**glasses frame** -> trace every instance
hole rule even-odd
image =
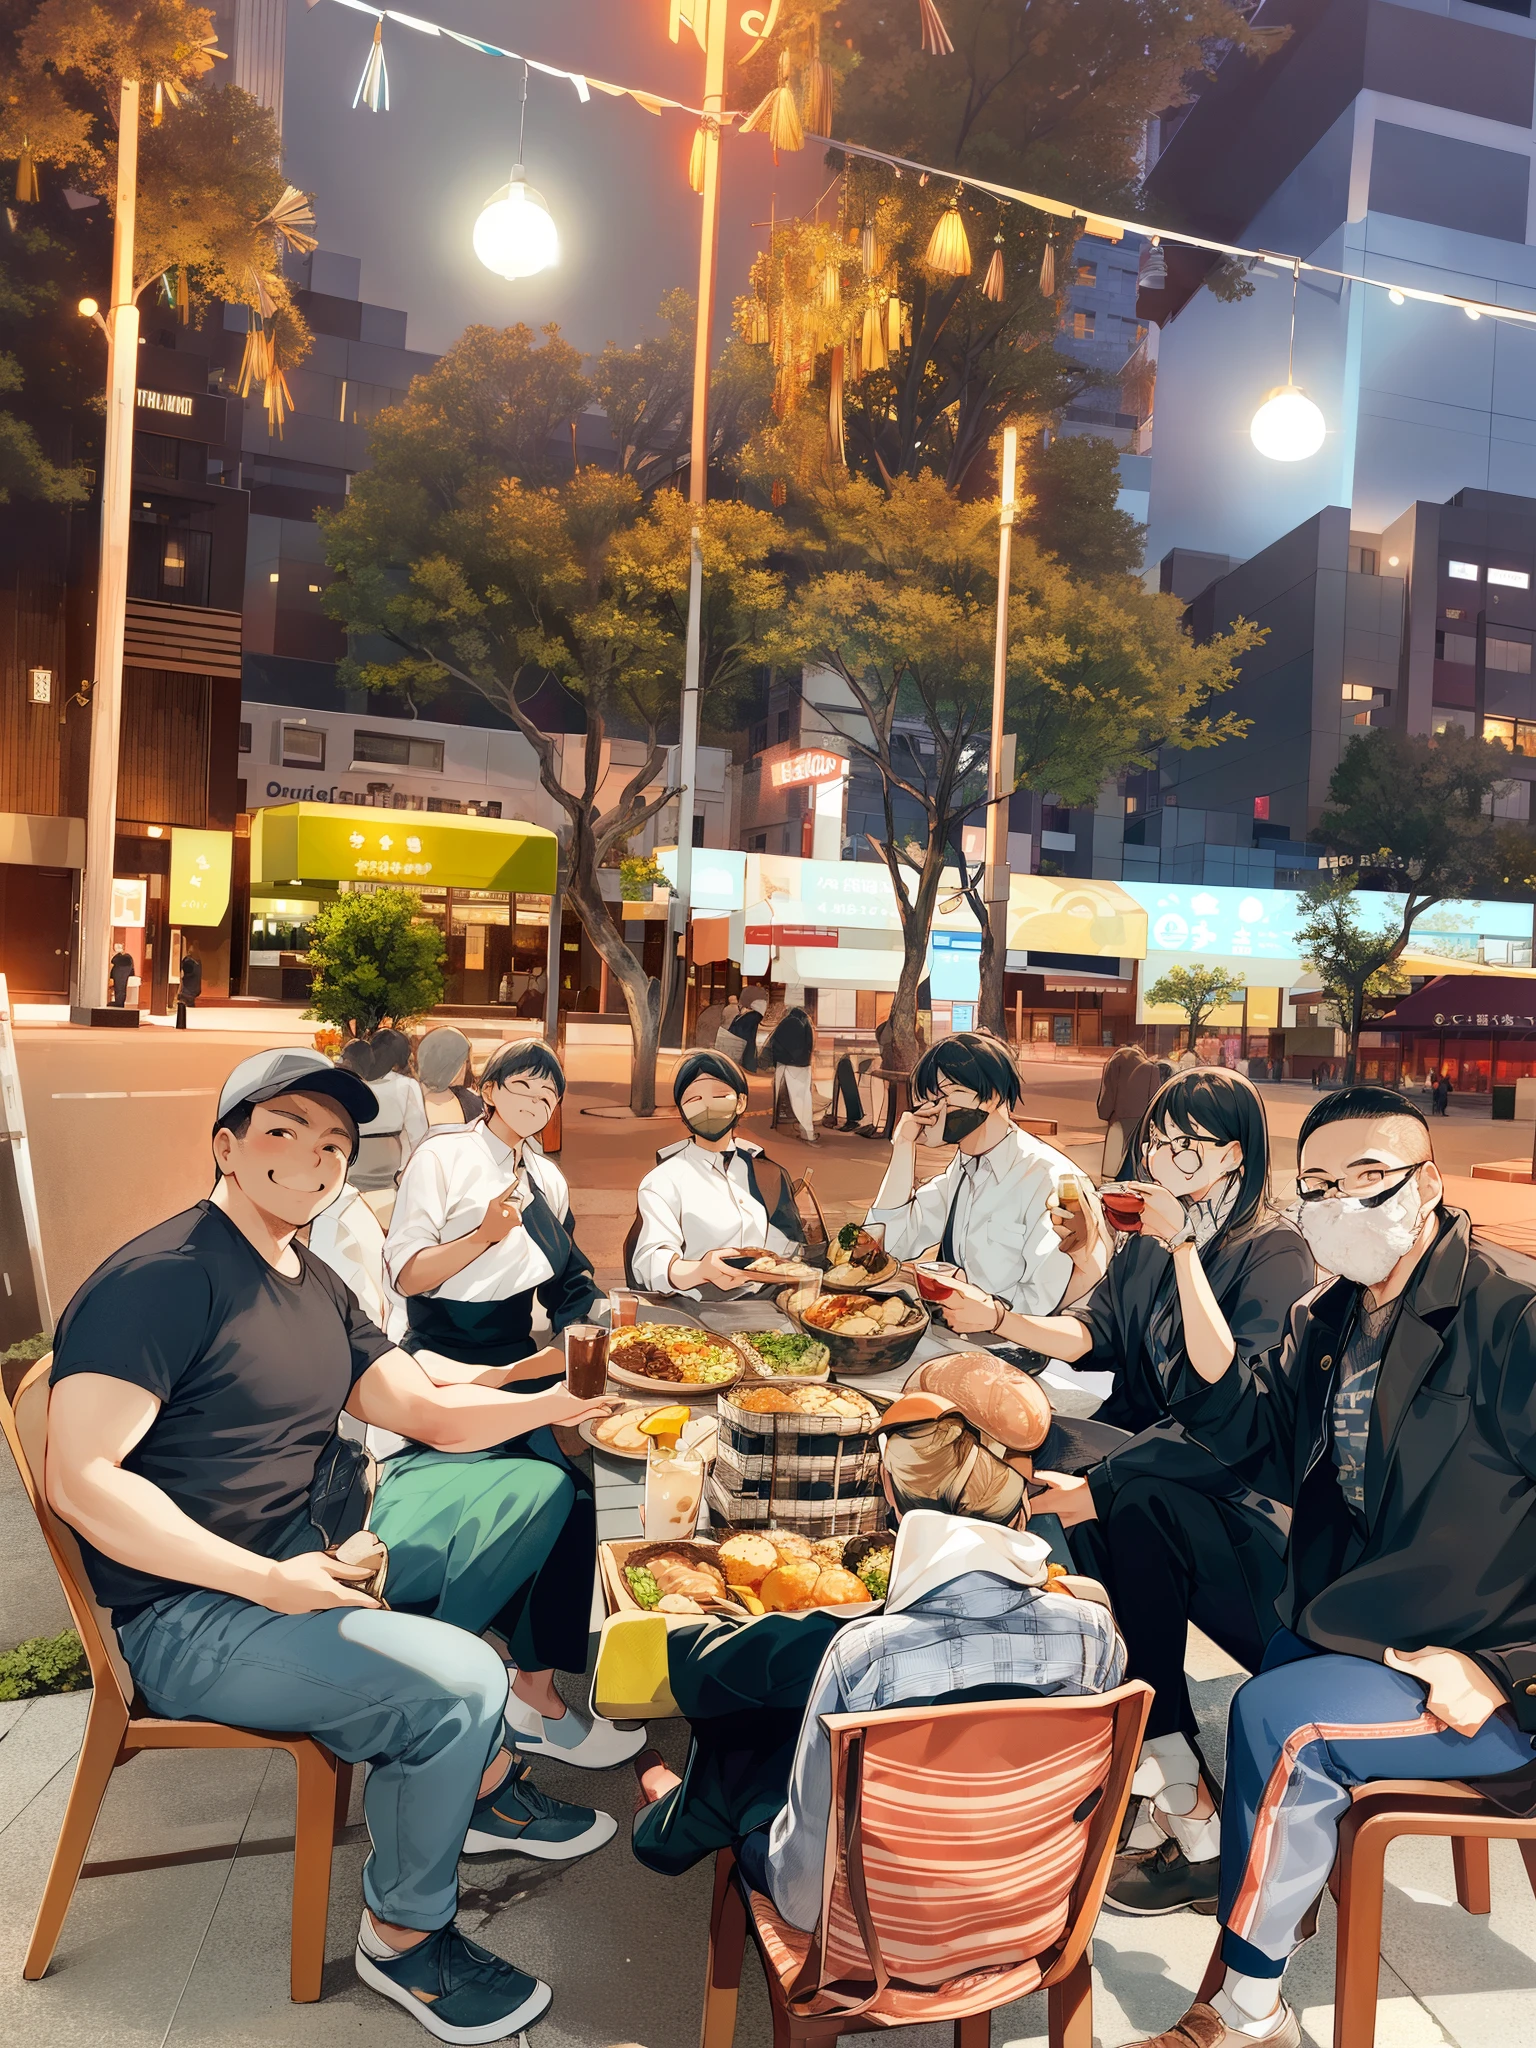
[[[1373,1209],[1381,1206],[1404,1188],[1424,1166],[1432,1162],[1426,1160],[1418,1162],[1404,1170],[1401,1179],[1368,1195],[1344,1195],[1342,1179],[1326,1179],[1322,1187],[1310,1190],[1302,1187],[1299,1178],[1297,1188],[1298,1200],[1305,1205],[1324,1199],[1346,1199],[1358,1201],[1362,1208]]]

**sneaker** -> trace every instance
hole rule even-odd
[[[1185,1908],[1207,1915],[1216,1913],[1219,1884],[1219,1856],[1192,1865],[1175,1842],[1168,1840],[1151,1853],[1116,1856],[1104,1902],[1114,1910],[1131,1915],[1150,1916],[1167,1914]]]
[[[463,1849],[464,1855],[517,1854],[544,1861],[572,1861],[605,1845],[617,1831],[613,1816],[559,1800],[537,1790],[528,1764],[515,1757],[508,1775],[499,1786],[476,1801]]]
[[[541,1756],[583,1769],[600,1770],[627,1763],[645,1747],[649,1736],[643,1723],[625,1727],[611,1721],[588,1715],[569,1705],[560,1720],[548,1720],[510,1694],[505,1718],[510,1742],[517,1750],[530,1756]]]
[[[438,2040],[459,2045],[503,2041],[543,2016],[552,2001],[551,1988],[471,1941],[451,1923],[403,1954],[385,1959],[366,1954],[360,1940],[355,1952],[355,1969],[360,1981],[405,2009]]]
[[[1298,2018],[1290,2007],[1282,2005],[1280,2016],[1273,2031],[1257,2036],[1248,2031],[1231,2028],[1211,2004],[1197,2003],[1169,2030],[1135,2045],[1135,2048],[1301,2048],[1302,2037]]]

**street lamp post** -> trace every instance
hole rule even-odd
[[[705,0],[705,84],[702,105],[703,118],[702,213],[691,426],[689,498],[695,514],[691,537],[684,682],[681,704],[678,779],[679,783],[676,882],[669,921],[669,972],[682,940],[683,964],[675,968],[677,992],[662,1030],[667,1041],[681,1045],[687,996],[686,941],[690,913],[694,802],[696,785],[702,624],[702,557],[698,512],[707,496],[708,416],[712,315],[719,226],[719,153],[728,9],[727,0]]]
[[[1015,425],[1004,428],[1002,460],[999,561],[990,748],[984,890],[991,946],[991,966],[987,988],[982,991],[984,1005],[983,1024],[993,1031],[1003,1032],[1003,998],[1006,963],[1009,874],[1007,859],[1007,805],[1012,777],[1004,775],[1006,693],[1012,537],[1014,523],[1018,437]]]
[[[138,366],[139,318],[133,282],[140,91],[138,80],[121,82],[111,298],[105,321],[108,355],[100,552],[97,587],[85,857],[74,979],[74,1013],[81,1022],[106,1001],[110,953],[119,740],[129,554],[133,435]]]

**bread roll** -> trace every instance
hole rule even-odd
[[[1034,1378],[986,1352],[962,1352],[926,1362],[906,1381],[904,1392],[928,1392],[952,1401],[971,1423],[1012,1452],[1033,1453],[1043,1444],[1051,1424],[1052,1410],[1048,1397]]]
[[[779,1555],[773,1543],[765,1537],[744,1532],[732,1537],[720,1546],[719,1558],[728,1584],[737,1588],[746,1587],[755,1591],[779,1563]]]
[[[766,1608],[772,1611],[796,1611],[814,1606],[817,1582],[822,1575],[820,1567],[813,1561],[796,1561],[779,1566],[762,1583],[759,1594]]]
[[[819,1607],[870,1602],[872,1597],[869,1590],[857,1576],[841,1568],[828,1568],[822,1570],[814,1588],[814,1604]]]

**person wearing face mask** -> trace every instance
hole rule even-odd
[[[1040,1473],[1052,1489],[1035,1507],[1060,1515],[1076,1562],[1110,1587],[1126,1636],[1131,1673],[1155,1687],[1135,1792],[1146,1801],[1110,1883],[1109,1902],[1127,1913],[1160,1913],[1216,1898],[1220,1825],[1183,1668],[1190,1621],[1247,1669],[1256,1669],[1276,1628],[1288,1519],[1261,1490],[1245,1485],[1173,1420],[1171,1402],[1182,1359],[1264,1358],[1280,1346],[1293,1304],[1314,1282],[1314,1262],[1297,1228],[1266,1209],[1269,1145],[1262,1099],[1235,1071],[1202,1067],[1164,1084],[1132,1135],[1125,1172],[1141,1174],[1106,1188],[1110,1200],[1140,1197],[1138,1227],[1123,1235],[1104,1279],[1075,1313],[1054,1318],[1005,1317],[1003,1334],[1085,1371],[1111,1372],[1114,1386],[1093,1420],[1131,1434],[1085,1474]],[[1058,1228],[1076,1258],[1072,1220],[1062,1211]]]
[[[1482,1781],[1506,1811],[1536,1810],[1536,1290],[1502,1272],[1472,1243],[1467,1215],[1447,1207],[1423,1114],[1397,1091],[1363,1085],[1326,1096],[1304,1120],[1299,1139],[1300,1226],[1320,1266],[1334,1278],[1297,1304],[1279,1358],[1185,1354],[1173,1392],[1172,1414],[1242,1478],[1291,1510],[1292,1526],[1278,1620],[1260,1671],[1235,1694],[1229,1719],[1218,1912],[1225,1977],[1220,1990],[1156,2040],[1156,2048],[1250,2048],[1253,2041],[1299,2044],[1300,2024],[1280,1995],[1280,1979],[1326,1884],[1353,1788],[1380,1778]]]
[[[647,1292],[700,1295],[702,1289],[741,1292],[744,1276],[724,1261],[728,1254],[753,1247],[793,1257],[804,1237],[786,1173],[758,1147],[740,1135],[738,1126],[748,1103],[748,1079],[738,1064],[723,1053],[697,1050],[680,1060],[673,1081],[674,1103],[690,1136],[658,1153],[656,1165],[638,1185],[638,1214],[625,1245],[626,1271],[632,1285]]]
[[[894,1131],[892,1157],[866,1223],[883,1227],[885,1250],[900,1260],[940,1259],[963,1270],[967,1289],[944,1302],[944,1318],[956,1331],[983,1336],[999,1334],[1005,1319],[1015,1311],[1044,1316],[1092,1289],[1108,1264],[1108,1237],[1086,1175],[1065,1155],[1014,1125],[1011,1114],[1022,1096],[1018,1072],[1004,1044],[979,1034],[963,1033],[946,1038],[921,1057],[911,1077],[912,1108],[900,1118]],[[1062,1249],[1050,1217],[1055,1191],[1064,1178],[1078,1184],[1089,1223],[1081,1266]],[[943,1144],[958,1148],[946,1170],[917,1185],[918,1149]]]
[[[555,1334],[588,1316],[597,1294],[590,1263],[576,1244],[567,1183],[535,1143],[565,1092],[564,1072],[554,1054],[539,1041],[504,1042],[487,1061],[482,1078],[485,1119],[435,1131],[417,1147],[405,1169],[384,1249],[384,1267],[392,1302],[391,1331],[435,1382],[549,1387],[551,1362],[531,1334],[536,1300]],[[596,1539],[592,1486],[546,1429],[515,1436],[473,1461],[449,1460],[403,1436],[370,1432],[369,1447],[383,1461],[372,1526],[391,1551],[442,1553],[446,1578],[438,1613],[498,1637],[509,1669],[508,1729],[517,1748],[591,1769],[624,1761],[644,1739],[567,1708],[554,1685],[553,1672],[584,1670]],[[514,1368],[532,1357],[534,1371],[523,1377]]]

